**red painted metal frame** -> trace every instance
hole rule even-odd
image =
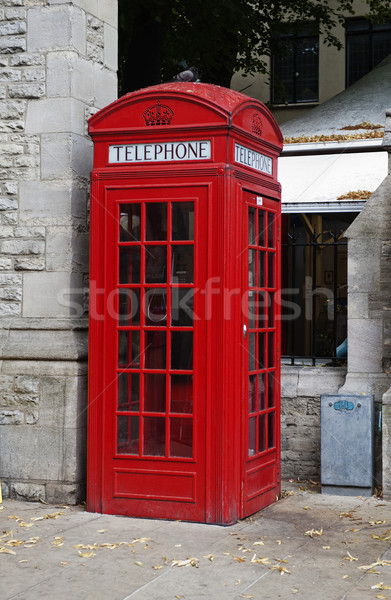
[[[261,103],[236,92],[205,84],[180,84],[174,83],[145,89],[125,96],[90,118],[90,131],[95,143],[94,165],[91,187],[91,233],[88,444],[87,508],[92,511],[138,516],[183,519],[227,524],[252,513],[275,500],[280,491],[279,470],[279,406],[276,402],[276,449],[257,458],[264,471],[271,464],[272,475],[264,486],[262,470],[251,495],[246,492],[254,461],[248,457],[248,342],[243,340],[243,325],[247,322],[242,310],[242,299],[248,288],[248,204],[256,206],[255,198],[264,198],[264,207],[276,212],[279,228],[280,188],[277,179],[277,158],[282,148],[282,137],[273,117]],[[112,272],[118,245],[108,224],[112,204],[121,197],[149,199],[152,189],[159,189],[164,200],[176,198],[178,188],[183,198],[198,198],[205,210],[197,216],[195,245],[199,263],[198,279],[204,287],[205,307],[194,347],[198,369],[198,403],[203,406],[195,426],[199,451],[195,461],[171,460],[183,480],[174,485],[171,498],[153,498],[168,464],[159,457],[142,459],[131,456],[116,458],[113,447],[115,388],[110,386],[116,366],[117,349],[113,338],[115,326],[107,312],[106,300],[114,284]],[[181,140],[211,140],[211,158],[201,161],[128,164],[108,164],[108,146],[114,144],[160,143]],[[119,459],[129,482],[138,476],[141,462],[150,470],[153,489],[137,497],[115,497],[112,490]],[[273,172],[266,174],[235,161],[235,143],[270,157],[273,162]],[[172,109],[174,116],[170,125],[146,126],[142,115],[156,100]],[[198,469],[199,477],[195,502],[190,500],[186,480],[193,468]],[[276,317],[274,354],[277,374],[279,369],[279,321]],[[280,280],[279,260],[276,260],[276,291]],[[281,252],[276,245],[276,257]]]

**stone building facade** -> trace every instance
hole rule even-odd
[[[113,0],[3,0],[0,10],[0,411],[1,475],[4,495],[74,502],[83,497],[85,476],[87,353],[86,295],[88,272],[88,193],[92,156],[92,143],[87,134],[87,118],[94,112],[114,100],[117,93],[117,2]]]

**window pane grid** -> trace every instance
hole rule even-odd
[[[278,43],[279,51],[272,56],[272,82],[271,97],[273,104],[288,104],[312,102],[318,102],[318,88],[319,38],[318,33],[314,34],[313,29],[310,24],[303,24],[296,31],[279,37]]]
[[[193,458],[193,336],[194,324],[192,316],[194,294],[190,293],[195,287],[194,278],[194,202],[148,202],[142,203],[121,203],[120,208],[121,221],[118,246],[120,255],[118,277],[118,290],[135,290],[139,307],[136,317],[137,324],[122,315],[130,305],[125,293],[116,301],[119,367],[117,371],[117,377],[131,378],[132,384],[121,381],[121,397],[117,405],[117,453],[159,458],[184,460]],[[138,226],[131,233],[132,237],[129,241],[129,223]],[[179,305],[176,316],[172,312],[174,300]],[[130,307],[137,302],[131,296]],[[171,394],[176,401],[171,402]]]
[[[275,362],[274,293],[268,290],[275,290],[276,230],[276,213],[262,208],[249,207],[249,243],[248,248],[249,266],[249,294],[248,298],[249,316],[248,352],[249,357],[248,392],[248,458],[256,458],[262,453],[270,451],[274,448],[275,433],[267,430],[275,424],[274,416],[276,404],[274,379],[276,371]],[[254,286],[250,284],[254,278]]]

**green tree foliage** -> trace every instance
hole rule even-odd
[[[296,24],[311,21],[317,26],[326,44],[341,47],[341,43],[334,33],[336,24],[345,22],[346,15],[354,15],[353,2],[349,0],[243,0],[119,0],[119,67],[120,95],[140,88],[170,80],[174,74],[192,65],[198,68],[202,81],[229,87],[232,74],[241,69],[245,75],[266,71],[265,57],[274,51],[275,38],[289,25],[290,29]],[[379,21],[391,16],[391,0],[365,0],[368,7],[367,17]]]

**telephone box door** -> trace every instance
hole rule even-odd
[[[115,350],[106,353],[107,361],[104,366],[103,399],[103,441],[102,512],[137,516],[205,520],[205,356],[202,343],[205,339],[205,322],[201,290],[205,288],[206,270],[206,210],[207,188],[188,185],[167,187],[161,184],[154,186],[115,188],[106,190],[105,293],[107,297],[104,336],[104,346]]]
[[[280,423],[279,334],[278,304],[276,300],[276,294],[279,287],[279,236],[280,228],[279,205],[277,201],[248,192],[244,192],[243,210],[243,279],[244,293],[248,298],[248,310],[244,318],[243,362],[244,410],[243,419],[244,473],[242,507],[242,517],[249,515],[266,506],[275,500],[280,491]]]

